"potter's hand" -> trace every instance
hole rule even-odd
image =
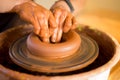
[[[61,39],[63,31],[65,33],[72,29],[75,29],[77,24],[77,22],[75,18],[70,11],[66,8],[62,6],[61,5],[61,4],[64,5],[64,3],[60,3],[60,4],[56,2],[56,4],[52,6],[51,11],[52,11],[54,16],[56,20],[57,26],[54,30],[54,32],[51,38],[52,42],[59,42]],[[68,8],[68,5],[67,6]]]
[[[51,35],[51,32],[54,32],[52,31],[56,26],[56,22],[54,17],[52,13],[50,13],[52,12],[39,5],[31,1],[27,2],[26,2],[22,4],[18,5],[13,8],[13,12],[14,11],[19,14],[22,19],[26,21],[31,23],[34,27],[34,32],[38,35],[39,35],[41,39],[45,42],[49,42],[49,39]]]

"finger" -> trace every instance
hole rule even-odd
[[[51,37],[51,40],[54,44],[56,41],[57,35],[58,27],[54,29],[53,34]]]
[[[59,18],[59,26],[62,28],[65,22],[65,20],[67,16],[67,12],[66,11],[62,11],[62,12]]]
[[[62,28],[59,28],[57,32],[56,41],[56,42],[60,42],[61,41],[62,33],[63,33]]]
[[[42,33],[41,41],[42,40],[44,42],[49,42],[49,34],[48,33],[49,31],[42,30],[40,35],[40,37]]]
[[[48,37],[45,38],[44,36],[42,39],[43,42],[49,43],[50,42]]]
[[[59,20],[62,13],[60,9],[57,9],[53,11],[53,14],[55,18],[55,20],[58,26],[59,23]]]
[[[51,12],[50,11],[49,20],[48,18],[49,28],[49,32],[50,36],[53,34],[54,30],[57,26],[57,24],[55,18]]]
[[[67,12],[66,11],[62,11],[62,13],[60,17],[59,18],[59,22],[58,29],[56,42],[60,42],[62,36],[64,23],[67,15]]]
[[[72,26],[72,17],[74,17],[70,14],[69,14],[66,19],[65,22],[63,30],[64,33],[68,32],[71,28]]]
[[[32,22],[34,27],[33,32],[38,35],[39,35],[40,30],[40,26],[38,18],[35,16],[33,21]]]
[[[75,18],[74,16],[72,19],[72,24],[73,24],[71,28],[71,29],[75,29],[78,25],[78,23],[76,19]]]
[[[51,40],[52,42],[56,42],[58,29],[59,20],[60,14],[61,16],[61,11],[59,10],[54,10],[53,13],[54,16],[57,24],[57,26],[53,31],[53,35],[52,33]]]
[[[39,19],[39,21],[41,28],[39,35],[41,38],[43,42],[49,42],[49,32],[48,25],[48,21],[46,17],[43,17]]]
[[[56,28],[57,26],[57,24],[55,18],[51,12],[50,11],[49,19],[48,20],[50,29],[51,28]]]

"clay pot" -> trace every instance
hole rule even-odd
[[[56,43],[55,44],[51,43],[46,43],[41,41],[40,38],[33,33],[30,34],[27,39],[27,47],[30,52],[33,56],[40,57],[44,58],[43,57],[48,59],[61,58],[69,56],[73,54],[77,51],[80,46],[81,40],[78,34],[74,31],[69,31],[71,32],[65,33],[63,35],[62,42]]]
[[[28,71],[17,66],[12,62],[11,61],[9,57],[9,47],[13,41],[21,37],[26,34],[27,31],[29,33],[31,31],[30,27],[26,26],[28,27],[17,27],[13,29],[11,29],[7,31],[0,34],[0,68],[0,74],[4,75],[0,78],[5,77],[1,80],[107,80],[109,75],[109,73],[112,67],[119,61],[120,57],[120,46],[116,39],[115,39],[111,36],[105,33],[98,30],[94,30],[87,28],[85,28],[80,31],[78,31],[79,34],[84,35],[90,36],[90,37],[96,41],[99,46],[99,55],[97,59],[90,65],[83,69],[71,72],[56,74],[47,74],[37,73],[35,74],[34,72]],[[24,32],[22,31],[26,31]]]

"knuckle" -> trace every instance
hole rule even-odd
[[[39,18],[43,19],[45,16],[45,14],[43,13],[39,15]]]
[[[61,13],[61,9],[56,9],[55,8],[54,13],[57,14]]]
[[[44,15],[48,15],[49,13],[49,11],[44,11],[43,13]]]

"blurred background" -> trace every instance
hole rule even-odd
[[[113,12],[117,14],[118,15],[113,15],[115,16],[119,17],[117,18],[120,19],[120,0],[86,0],[86,2],[85,7],[84,5],[82,12],[81,10],[81,14],[84,13],[90,13],[99,11],[99,12],[101,11],[105,11],[107,14],[107,11],[110,11],[112,14]],[[34,0],[35,2],[41,5],[42,5],[48,9],[49,9],[52,4],[56,1],[58,0]],[[110,15],[109,12],[108,15]]]

